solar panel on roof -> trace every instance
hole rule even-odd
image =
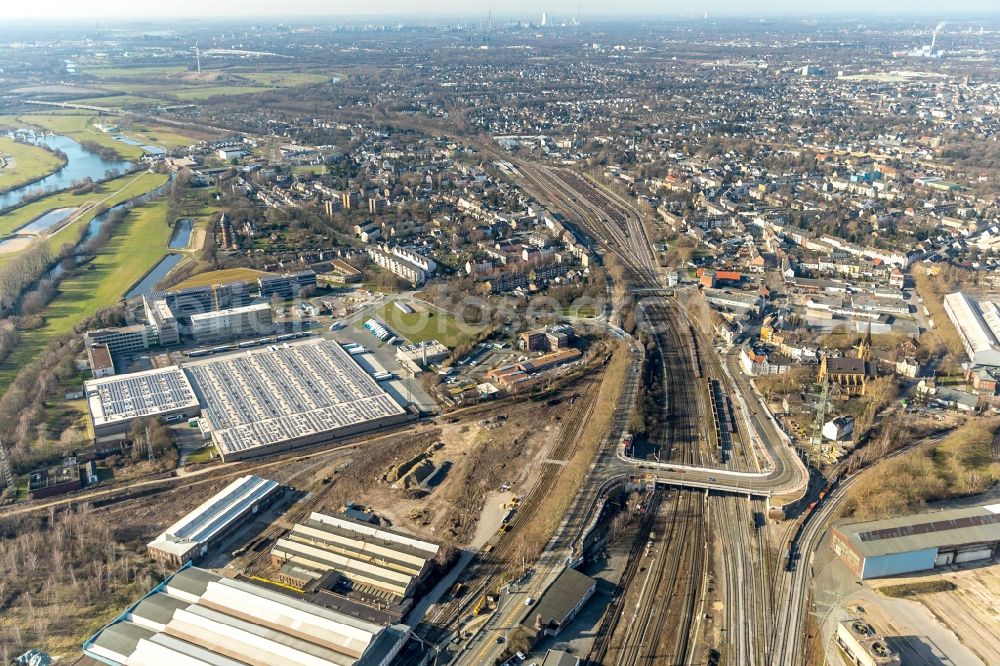
[[[1000,523],[1000,514],[969,516],[947,520],[922,523],[914,525],[886,528],[859,533],[858,537],[862,542],[877,541],[893,538],[923,534],[933,532],[996,524]]]

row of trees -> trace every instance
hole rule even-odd
[[[0,269],[0,314],[9,313],[15,309],[23,291],[38,281],[54,260],[46,243],[35,243],[17,256]]]

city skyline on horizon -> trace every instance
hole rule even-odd
[[[681,3],[666,7],[652,0],[634,0],[609,12],[606,4],[592,0],[553,0],[544,4],[520,1],[483,3],[473,8],[456,0],[439,0],[425,4],[431,8],[414,12],[412,4],[396,0],[382,0],[364,5],[360,10],[354,7],[332,5],[324,0],[301,0],[294,11],[284,7],[278,9],[268,0],[218,0],[209,8],[196,0],[177,0],[162,9],[150,8],[136,12],[134,3],[126,0],[95,0],[84,7],[70,0],[48,0],[38,5],[11,7],[3,11],[8,20],[114,19],[265,18],[343,18],[387,17],[408,18],[431,17],[435,18],[492,16],[524,21],[541,18],[544,12],[551,21],[565,22],[578,15],[597,18],[664,17],[682,17],[687,15],[717,17],[787,16],[804,17],[890,16],[897,12],[904,12],[915,18],[929,16],[944,18],[979,13],[1000,15],[1000,8],[994,0],[960,0],[943,11],[940,3],[930,0],[885,0],[876,6],[862,0],[844,0],[832,11],[828,4],[814,1],[772,0],[768,2],[729,0]]]

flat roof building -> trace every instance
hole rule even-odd
[[[451,352],[446,346],[437,340],[427,340],[419,343],[403,345],[396,349],[396,358],[399,363],[409,368],[418,370],[432,364],[436,364],[448,358]]]
[[[272,562],[275,566],[292,565],[300,571],[297,575],[318,578],[330,571],[335,571],[356,590],[395,602],[410,596],[417,585],[430,570],[432,561],[439,551],[437,544],[360,521],[313,512],[305,522],[295,526],[288,535],[277,542],[271,552]]]
[[[115,369],[110,350],[107,344],[103,343],[87,346],[87,354],[93,377],[97,379],[115,375]]]
[[[88,347],[97,344],[106,344],[112,354],[118,354],[148,349],[152,344],[150,328],[142,324],[130,326],[91,330],[84,333],[84,344]]]
[[[868,579],[928,570],[940,566],[992,559],[1000,552],[1000,503],[968,508],[953,509],[876,521],[848,524],[835,527],[832,533],[831,545],[834,551],[859,579]]]
[[[152,301],[163,301],[173,317],[179,334],[190,334],[190,318],[194,315],[219,310],[244,306],[251,302],[251,285],[244,281],[234,281],[225,283],[174,289],[152,294]],[[155,326],[155,322],[149,321],[151,327]],[[171,344],[162,341],[161,344]]]
[[[189,364],[184,367],[197,386],[204,406],[203,416],[220,455],[227,461],[243,459],[337,439],[405,422],[414,416],[397,402],[335,341],[316,339],[298,344],[259,349]]]
[[[1000,304],[987,300],[976,300],[961,291],[944,296],[944,308],[951,322],[955,325],[971,363],[979,366],[1000,367]]]
[[[388,666],[409,637],[409,627],[401,624],[386,626],[369,622],[245,581],[228,579],[202,569],[187,567],[175,573],[92,637],[83,646],[85,655],[111,666],[210,664],[214,666],[272,665],[295,666]]]
[[[143,304],[147,322],[151,328],[158,343],[166,346],[180,344],[180,331],[177,319],[171,310],[165,298],[149,298],[143,294]]]
[[[201,410],[193,388],[184,372],[177,365],[163,368],[86,381],[84,385],[89,411],[94,427],[95,437],[124,433],[129,430],[134,419],[146,417],[192,417],[198,415]]]
[[[873,627],[866,622],[856,619],[852,619],[845,622],[838,622],[836,638],[838,644],[850,658],[852,662],[861,666],[898,666],[902,663],[898,653],[889,646],[885,639],[878,635]]]
[[[169,527],[146,547],[149,555],[159,563],[173,567],[179,567],[204,555],[222,539],[243,524],[247,517],[255,514],[274,499],[280,487],[277,482],[252,475],[247,475],[239,478],[207,500],[197,508]]]
[[[317,276],[315,271],[308,270],[290,274],[265,276],[257,279],[261,297],[268,298],[275,294],[282,298],[288,299],[297,296],[304,288],[317,286]]]
[[[269,304],[263,303],[249,305],[191,315],[191,334],[198,343],[226,340],[242,336],[263,335],[271,333],[273,329],[272,311]]]

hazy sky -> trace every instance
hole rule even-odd
[[[0,19],[41,18],[188,17],[236,16],[240,17],[324,15],[332,16],[441,14],[472,17],[493,9],[496,15],[532,17],[545,11],[554,16],[575,14],[579,5],[582,17],[617,14],[686,14],[693,9],[699,14],[706,9],[713,15],[738,14],[769,14],[786,12],[828,14],[832,13],[927,14],[944,17],[957,14],[973,12],[1000,14],[1000,0],[848,0],[685,0],[625,0],[616,3],[605,0],[399,0],[293,0],[286,2],[271,0],[158,0],[147,2],[132,0],[4,0],[0,9]]]

